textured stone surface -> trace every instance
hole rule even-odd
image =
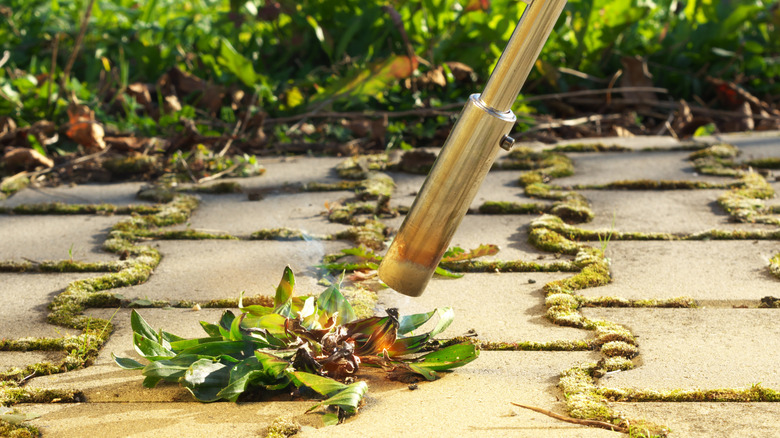
[[[89,277],[89,274],[62,274],[0,273],[0,338],[16,339],[27,337],[58,337],[76,332],[71,330],[49,324],[46,320],[48,313],[47,306],[56,295],[62,292],[71,281]]]
[[[101,247],[112,225],[121,220],[120,216],[75,215],[77,216],[0,216],[0,260],[19,260],[30,259],[38,261],[49,260],[66,260],[71,257],[77,261],[107,261],[116,260],[118,256],[103,251]]]
[[[607,256],[611,258],[612,283],[605,286],[582,290],[584,296],[616,296],[630,299],[667,298],[689,296],[699,300],[743,301],[752,300],[757,304],[758,300],[767,295],[777,295],[780,288],[777,278],[772,276],[768,269],[768,260],[780,247],[776,241],[650,241],[646,242],[624,241],[612,241],[608,243]]]

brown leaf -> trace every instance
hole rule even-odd
[[[141,83],[133,83],[128,86],[126,91],[128,95],[132,97],[141,105],[148,108],[152,103],[152,100],[148,85]]]
[[[133,137],[105,137],[104,139],[107,145],[111,145],[112,150],[121,151],[132,151],[141,149],[147,142],[149,140],[145,138]]]
[[[623,57],[621,61],[624,71],[621,77],[621,87],[653,87],[652,76],[649,71],[645,60],[638,56],[633,57]],[[654,93],[645,91],[631,91],[622,93],[624,97],[629,103],[638,104],[651,104],[657,102],[657,98]]]
[[[180,111],[182,107],[176,95],[169,95],[164,97],[163,101],[165,113],[170,113]]]
[[[469,66],[460,62],[444,62],[449,68],[455,78],[459,82],[474,82],[476,79],[476,75],[473,69]]]
[[[3,159],[7,168],[17,170],[31,170],[38,167],[50,168],[54,166],[53,160],[33,149],[17,147],[10,147],[6,149]]]
[[[93,152],[99,151],[105,149],[104,132],[102,125],[95,121],[94,113],[88,106],[79,104],[71,103],[67,110],[70,122],[70,126],[66,132],[67,136],[79,144],[85,147],[88,151]]]
[[[672,126],[673,131],[679,135],[679,132],[688,124],[693,120],[693,116],[690,107],[685,100],[680,100],[680,105],[674,120]]]

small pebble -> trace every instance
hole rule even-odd
[[[528,279],[528,283],[531,284],[535,284],[536,282],[536,280],[534,279]]]

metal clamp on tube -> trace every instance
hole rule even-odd
[[[482,94],[475,94],[471,96],[415,200],[396,237],[379,267],[380,278],[394,290],[410,296],[420,296],[428,283],[496,157],[499,147],[509,149],[513,141],[508,135],[517,120],[510,109],[564,6],[566,0],[533,0],[527,7]]]

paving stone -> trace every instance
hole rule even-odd
[[[24,404],[16,407],[20,412],[41,415],[28,423],[39,428],[45,437],[58,438],[83,437],[87,436],[104,437],[146,438],[155,436],[185,438],[194,438],[224,436],[229,437],[252,437],[265,436],[268,425],[275,419],[282,416],[289,417],[291,413],[303,412],[311,406],[311,402],[259,403],[238,404],[234,403],[214,403],[208,404],[181,402],[153,403],[89,403],[67,404]],[[300,422],[319,420],[319,415],[301,416],[296,419]]]
[[[483,257],[478,260],[513,260],[536,261],[542,263],[557,260],[556,255],[536,249],[528,241],[528,225],[539,216],[533,215],[466,215],[451,241],[450,247],[457,246],[468,250],[476,248],[483,244],[494,244],[499,246],[500,250],[496,255]],[[382,221],[397,230],[401,226],[404,216]]]
[[[769,295],[777,295],[779,288],[777,278],[771,275],[768,269],[768,259],[780,249],[776,241],[609,241],[607,255],[612,261],[611,270],[613,282],[605,286],[587,289],[580,292],[586,296],[615,296],[630,299],[658,299],[688,296],[698,300],[723,300],[725,305],[732,301],[742,302],[749,299],[757,303],[760,298]]]
[[[730,221],[730,217],[717,203],[717,198],[725,191],[721,190],[687,190],[653,191],[583,190],[579,192],[588,199],[595,214],[593,222],[579,224],[578,227],[590,230],[614,230],[628,232],[660,232],[690,234],[715,229],[727,231],[738,230],[771,230],[777,227],[772,225],[735,223]]]
[[[235,181],[247,190],[255,190],[281,187],[287,184],[297,184],[311,182],[335,182],[341,180],[335,172],[335,167],[346,158],[322,157],[301,157],[262,158],[259,162],[267,169],[263,175],[249,178],[234,178],[224,179],[228,181]]]
[[[780,157],[780,131],[770,131],[766,132],[736,133],[719,135],[714,137],[716,141],[730,143],[738,147],[742,153],[738,158],[740,160],[746,160],[760,158]]]
[[[529,198],[524,195],[524,191],[518,184],[518,180],[524,171],[501,170],[489,172],[470,206],[471,210],[478,210],[481,205],[487,201],[497,201],[523,203],[537,203],[546,204],[550,201]],[[425,176],[400,173],[391,173],[396,185],[396,187],[390,204],[396,206],[401,205],[411,207],[417,193],[425,180]],[[458,178],[454,174],[453,178]]]
[[[648,179],[653,180],[678,180],[701,181],[720,183],[733,181],[733,178],[727,178],[696,174],[689,159],[690,151],[655,151],[651,152],[616,152],[594,153],[572,153],[568,154],[575,166],[575,175],[568,177],[554,179],[551,183],[562,186],[571,186],[581,184],[604,184],[615,181]]]
[[[94,276],[96,274],[32,274],[0,273],[0,338],[17,339],[27,337],[58,337],[79,332],[49,324],[46,319],[49,312],[47,306],[56,295],[63,291],[70,282]]]
[[[228,241],[201,240],[197,241],[160,241],[155,244],[164,258],[146,283],[131,287],[114,289],[128,298],[145,298],[153,300],[202,300],[238,298],[240,292],[245,290],[247,297],[259,294],[272,296],[280,280],[285,267],[289,264],[295,273],[297,294],[318,293],[325,288],[316,284],[323,274],[314,267],[322,262],[323,255],[336,252],[352,245],[341,241],[298,241],[292,242],[270,241]]]
[[[585,308],[582,313],[587,317],[603,319],[625,325],[638,337],[639,355],[639,366],[635,369],[608,375],[599,380],[599,384],[604,387],[649,389],[656,390],[690,389],[745,388],[757,383],[767,388],[780,389],[780,370],[777,366],[777,352],[780,347],[780,320],[776,309],[605,309]]]
[[[29,351],[25,352],[17,351],[0,351],[0,372],[6,371],[12,368],[23,368],[30,364],[43,362],[58,363],[62,361],[66,354],[65,352],[53,351]]]
[[[581,144],[590,145],[588,144],[602,145],[608,147],[618,147],[627,148],[632,150],[655,149],[665,150],[679,148],[682,143],[669,136],[635,136],[633,137],[610,137],[588,138],[565,140],[552,144],[544,145],[543,149],[552,149],[558,146],[577,145]]]
[[[201,204],[193,213],[189,222],[191,227],[196,229],[217,230],[241,236],[247,236],[260,229],[285,227],[304,230],[311,234],[325,235],[340,232],[348,227],[343,224],[330,222],[324,214],[328,202],[332,204],[350,198],[354,198],[354,193],[346,191],[330,192],[270,195],[259,201],[248,201],[246,195],[203,195]]]
[[[90,184],[54,187],[29,187],[4,200],[0,200],[0,206],[13,207],[24,204],[32,204],[54,202],[59,202],[69,204],[90,204],[107,203],[121,206],[132,204],[141,204],[145,202],[136,199],[136,194],[144,184],[139,182],[131,182],[127,183],[103,184]]]
[[[0,260],[14,260],[19,261],[30,259],[39,261],[48,260],[64,260],[70,258],[72,252],[73,260],[89,262],[117,260],[117,256],[103,251],[101,247],[113,225],[120,220],[115,216],[80,215],[76,216],[16,216],[0,215]]]
[[[722,437],[759,438],[776,437],[780,428],[780,404],[775,403],[617,403],[613,405],[615,409],[623,413],[629,418],[644,418],[669,427],[671,431],[670,438],[703,438]]]
[[[370,437],[403,436],[426,437],[436,436],[503,437],[620,437],[618,433],[565,423],[535,412],[512,406],[510,402],[560,410],[559,398],[554,387],[562,370],[593,359],[593,353],[527,352],[495,352],[483,351],[478,359],[436,381],[419,383],[417,390],[411,391],[406,387],[386,380],[379,375],[370,379],[366,403],[359,415],[339,426],[301,434],[302,438],[321,437],[365,436]]]
[[[474,329],[481,339],[491,341],[512,342],[523,341],[546,342],[557,340],[583,340],[588,338],[588,331],[557,326],[544,317],[544,296],[541,288],[547,282],[567,277],[573,274],[561,273],[470,273],[459,279],[433,278],[421,297],[413,298],[389,290],[379,291],[379,305],[386,308],[395,307],[399,309],[401,315],[429,312],[435,308],[453,307],[455,314],[454,323],[440,336],[448,338],[466,334],[470,329]],[[535,284],[529,284],[529,279],[537,280]]]

